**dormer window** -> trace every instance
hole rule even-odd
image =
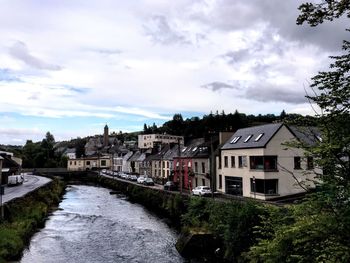
[[[260,140],[264,134],[265,133],[260,133],[255,139],[254,141],[256,142]]]
[[[237,136],[233,138],[230,143],[233,144],[237,143],[238,141],[241,137],[242,136]]]
[[[252,134],[248,135],[248,136],[244,141],[244,143],[247,143],[253,135]]]

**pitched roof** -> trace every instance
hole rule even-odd
[[[221,149],[225,150],[226,149],[258,148],[262,148],[266,146],[266,145],[276,133],[283,125],[282,123],[277,123],[273,124],[269,124],[240,129],[235,132],[228,141],[227,140]]]
[[[141,152],[139,151],[135,152],[128,160],[129,161],[137,161],[141,154]]]
[[[315,127],[304,127],[288,126],[289,129],[295,137],[303,143],[309,146],[313,146],[314,145],[321,140],[321,134],[319,130]]]

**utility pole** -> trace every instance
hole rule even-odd
[[[215,173],[216,167],[214,167],[215,162],[214,159],[214,153],[213,138],[213,134],[215,134],[215,132],[211,131],[209,131],[210,137],[210,181],[212,194],[212,198],[214,198],[214,174],[216,177],[216,171]]]
[[[178,173],[179,171],[178,175],[180,176],[179,184],[180,182],[180,192],[182,195],[182,178],[183,180],[182,176],[182,172],[181,167],[182,166],[180,162],[181,162],[181,155],[180,142],[180,138],[178,138],[178,156],[179,160],[178,165],[179,163],[178,168]]]

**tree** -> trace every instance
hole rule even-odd
[[[74,146],[76,151],[76,157],[79,158],[84,157],[85,155],[85,149],[86,139],[81,139],[83,138],[78,137],[75,142]]]
[[[278,213],[270,216],[266,221],[266,225],[259,230],[262,237],[257,245],[252,247],[247,254],[248,261],[275,262],[350,262],[350,180],[349,154],[350,150],[350,135],[349,131],[350,123],[350,41],[344,41],[342,55],[330,57],[335,61],[330,65],[330,71],[321,72],[312,78],[311,88],[312,92],[306,96],[312,104],[316,104],[320,109],[315,119],[318,127],[322,133],[322,137],[317,145],[304,149],[310,154],[316,157],[318,165],[323,167],[323,174],[322,181],[317,188],[315,193],[309,196],[305,202],[291,208],[289,214],[282,217]],[[331,21],[345,14],[350,18],[350,0],[325,0],[318,4],[307,3],[300,6],[301,13],[297,20],[298,25],[307,22],[313,27],[325,21]],[[284,218],[279,221],[275,218]]]

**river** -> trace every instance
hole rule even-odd
[[[74,262],[88,263],[99,262],[185,262],[183,258],[179,255],[174,245],[178,234],[157,217],[138,204],[133,204],[122,198],[110,195],[108,189],[90,186],[76,185],[67,187],[67,192],[59,206],[58,210],[53,213],[46,222],[45,227],[32,237],[29,248],[25,250],[21,262],[25,263]]]

